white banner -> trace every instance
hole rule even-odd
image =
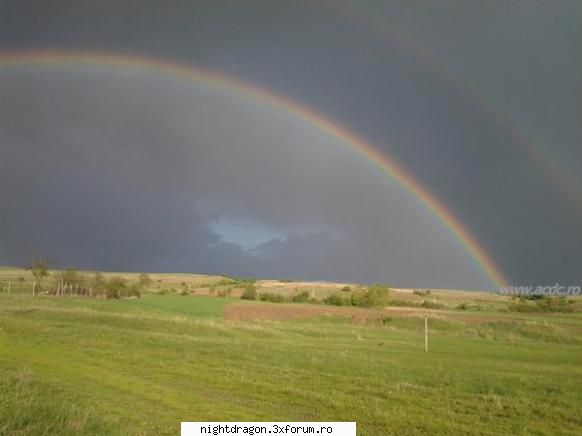
[[[356,436],[356,422],[181,422],[181,436],[188,436],[211,435],[213,436],[226,435],[315,435],[352,436]]]

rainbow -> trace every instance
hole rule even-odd
[[[0,53],[0,67],[4,68],[17,66],[69,65],[94,67],[99,66],[122,69],[142,70],[172,76],[176,78],[199,82],[235,92],[286,111],[354,149],[417,198],[449,231],[463,246],[471,257],[497,288],[507,287],[507,280],[499,268],[477,241],[452,213],[435,197],[391,158],[383,154],[357,135],[312,110],[293,101],[252,84],[228,77],[219,73],[188,65],[188,66],[164,60],[121,54],[64,51],[47,51],[43,50],[11,53]]]
[[[481,91],[469,81],[445,65],[435,56],[426,50],[408,34],[385,19],[376,11],[366,7],[365,3],[336,1],[332,4],[347,16],[386,41],[411,57],[418,65],[456,89],[465,101],[470,103],[488,117],[495,127],[499,130],[507,133],[514,143],[520,147],[531,160],[542,169],[548,180],[559,188],[566,195],[577,212],[582,214],[582,189],[579,179],[575,173],[551,151],[547,145],[533,137],[530,133],[523,129],[508,110],[504,110],[489,96]]]

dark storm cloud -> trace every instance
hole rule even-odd
[[[581,282],[582,235],[579,231],[580,216],[571,199],[525,152],[510,130],[500,127],[490,112],[466,95],[455,76],[474,87],[503,116],[533,136],[577,179],[582,166],[581,75],[582,6],[576,1],[550,2],[373,2],[315,2],[63,1],[0,1],[0,48],[6,51],[33,48],[66,48],[119,51],[161,57],[212,68],[263,85],[308,105],[362,134],[385,152],[390,153],[454,211],[516,283]],[[372,177],[358,178],[354,173],[371,171],[347,155],[334,158],[336,149],[303,125],[259,111],[253,119],[215,93],[201,108],[168,86],[133,80],[106,80],[84,70],[60,79],[8,80],[0,100],[3,185],[15,186],[14,160],[20,160],[18,175],[30,176],[67,164],[62,189],[78,184],[76,166],[107,174],[113,193],[128,185],[127,197],[146,190],[152,204],[161,204],[174,216],[189,216],[195,236],[188,242],[196,256],[184,253],[181,242],[167,243],[163,258],[185,258],[184,269],[196,257],[194,268],[258,270],[257,260],[239,247],[219,240],[209,224],[211,214],[218,213],[234,221],[279,229],[290,236],[261,247],[261,273],[283,274],[280,264],[265,261],[266,254],[293,264],[288,271],[333,275],[322,264],[319,270],[296,253],[318,252],[312,241],[328,247],[324,259],[335,259],[345,276],[390,280],[398,270],[398,280],[482,286],[482,280],[463,260],[444,265],[434,259],[463,257],[462,250],[429,218],[406,219],[418,205]],[[353,15],[349,9],[359,8],[391,26],[433,57],[450,76],[439,74],[420,57]],[[1,246],[0,255],[9,260],[14,248],[27,257],[29,242],[21,234],[22,248]],[[162,212],[153,207],[144,225],[154,234]],[[62,89],[70,85],[76,90],[67,94],[69,111],[59,111]],[[387,224],[387,210],[370,204],[396,201]],[[144,88],[159,88],[155,94],[139,101]],[[296,139],[315,145],[297,153]],[[42,145],[50,156],[43,160],[33,145]],[[95,189],[97,176],[86,183],[88,190]],[[39,189],[30,184],[27,193],[32,198]],[[115,149],[116,159],[107,158],[106,150]],[[153,264],[165,267],[158,258],[149,257]],[[285,197],[287,206],[281,207],[277,197]],[[136,235],[132,243],[139,244],[144,235]],[[256,195],[245,194],[251,185]],[[277,190],[270,187],[278,178]],[[141,202],[135,207],[148,210]]]
[[[65,264],[113,269],[189,270],[247,275],[388,281],[426,285],[431,283],[487,286],[487,281],[445,229],[411,197],[350,148],[289,113],[203,84],[186,83],[145,73],[126,73],[100,68],[32,69],[24,67],[0,72],[1,126],[9,170],[3,173],[2,196],[8,200],[10,213],[4,217],[2,244],[7,253],[6,261],[23,261],[32,253],[49,253]],[[262,244],[250,252],[221,238],[210,225],[217,215],[233,222],[250,222],[289,236]],[[22,118],[35,119],[33,124],[22,123]]]

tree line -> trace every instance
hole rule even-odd
[[[47,259],[42,259],[31,262],[26,268],[33,276],[32,295],[44,294],[62,297],[67,296],[79,296],[114,299],[133,297],[140,297],[143,289],[151,284],[151,280],[147,274],[142,273],[137,282],[130,282],[122,276],[105,277],[101,272],[93,272],[79,271],[73,268],[66,268],[62,270],[50,270],[51,262]]]

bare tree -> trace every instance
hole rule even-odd
[[[30,270],[34,278],[33,285],[33,295],[34,295],[42,290],[42,280],[50,275],[49,269],[50,263],[49,259],[43,258],[45,259],[34,260],[26,269]],[[38,289],[35,288],[38,286]]]

